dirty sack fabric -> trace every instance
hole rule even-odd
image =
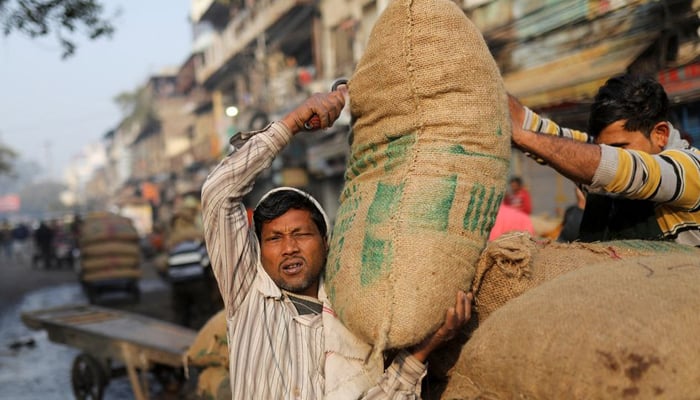
[[[396,0],[390,2],[373,27],[366,50],[349,82],[351,112],[354,119],[351,153],[332,237],[325,279],[328,294],[340,320],[363,341],[373,346],[375,355],[387,348],[399,348],[416,344],[439,327],[458,290],[468,290],[474,273],[474,265],[486,241],[505,189],[510,157],[510,126],[506,94],[500,74],[481,34],[454,2],[447,0]]]
[[[696,336],[700,329],[700,259],[696,255],[680,254],[638,257],[595,264],[564,274],[521,295],[497,310],[479,326],[463,348],[453,374],[442,399],[578,399],[651,398],[680,399],[697,398],[700,392],[699,360],[700,344]]]

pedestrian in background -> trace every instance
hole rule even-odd
[[[24,264],[29,260],[30,250],[27,245],[31,243],[28,240],[31,233],[29,228],[26,223],[22,222],[18,222],[13,228],[11,232],[12,238],[13,248],[13,252],[17,260]]]
[[[580,227],[584,212],[586,201],[585,195],[580,188],[576,187],[575,190],[576,200],[577,200],[575,204],[569,206],[565,211],[562,224],[562,229],[557,240],[559,242],[572,242],[578,239]]]
[[[505,204],[522,212],[530,216],[532,210],[531,205],[531,197],[529,191],[523,186],[523,182],[521,178],[517,176],[515,176],[510,179],[510,192],[506,194],[504,201]]]
[[[517,209],[506,204],[502,203],[499,209],[493,226],[489,236],[489,241],[494,240],[506,233],[517,231],[518,232],[526,232],[533,236],[535,235],[531,217],[527,214]]]
[[[39,226],[34,233],[34,239],[37,252],[33,258],[33,266],[36,267],[39,262],[43,263],[44,268],[48,269],[52,267],[53,263],[53,243],[54,233],[51,227],[47,223],[46,221],[41,221]]]

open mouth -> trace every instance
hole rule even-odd
[[[294,262],[282,265],[282,271],[286,274],[290,274],[290,275],[298,273],[302,270],[303,266],[303,263],[299,261],[300,262]]]

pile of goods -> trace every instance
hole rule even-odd
[[[700,330],[700,260],[697,249],[690,248],[661,255],[623,258],[590,265],[579,264],[580,268],[560,275],[512,299],[496,310],[482,322],[463,348],[442,399],[502,399],[525,398],[539,399],[668,398],[681,399],[697,397],[699,384],[697,371],[700,342],[695,338]]]
[[[96,212],[88,215],[82,224],[79,242],[81,258],[79,275],[81,282],[88,283],[110,280],[138,280],[143,275],[140,266],[141,259],[138,233],[130,219],[110,212]]]
[[[226,330],[225,309],[212,316],[208,321],[199,331],[194,341],[183,356],[185,368],[193,367],[199,370],[197,385],[197,394],[206,399],[231,399],[229,372],[229,359]]]
[[[545,282],[571,271],[577,270],[585,266],[607,261],[625,260],[642,256],[672,256],[682,254],[694,255],[700,258],[700,249],[667,241],[628,240],[588,243],[559,243],[546,240],[536,240],[525,233],[513,233],[502,236],[497,240],[489,243],[483,252],[476,266],[476,272],[472,289],[475,295],[475,302],[479,322],[486,320],[489,315],[512,299]]]

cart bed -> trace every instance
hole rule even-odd
[[[167,322],[133,313],[90,305],[76,305],[34,311],[21,314],[23,323],[32,329],[38,330],[42,329],[46,330],[51,341],[75,347],[106,358],[122,360],[122,350],[125,346],[137,352],[142,361],[146,360],[175,367],[182,365],[182,355],[193,342],[197,333],[196,331]]]

